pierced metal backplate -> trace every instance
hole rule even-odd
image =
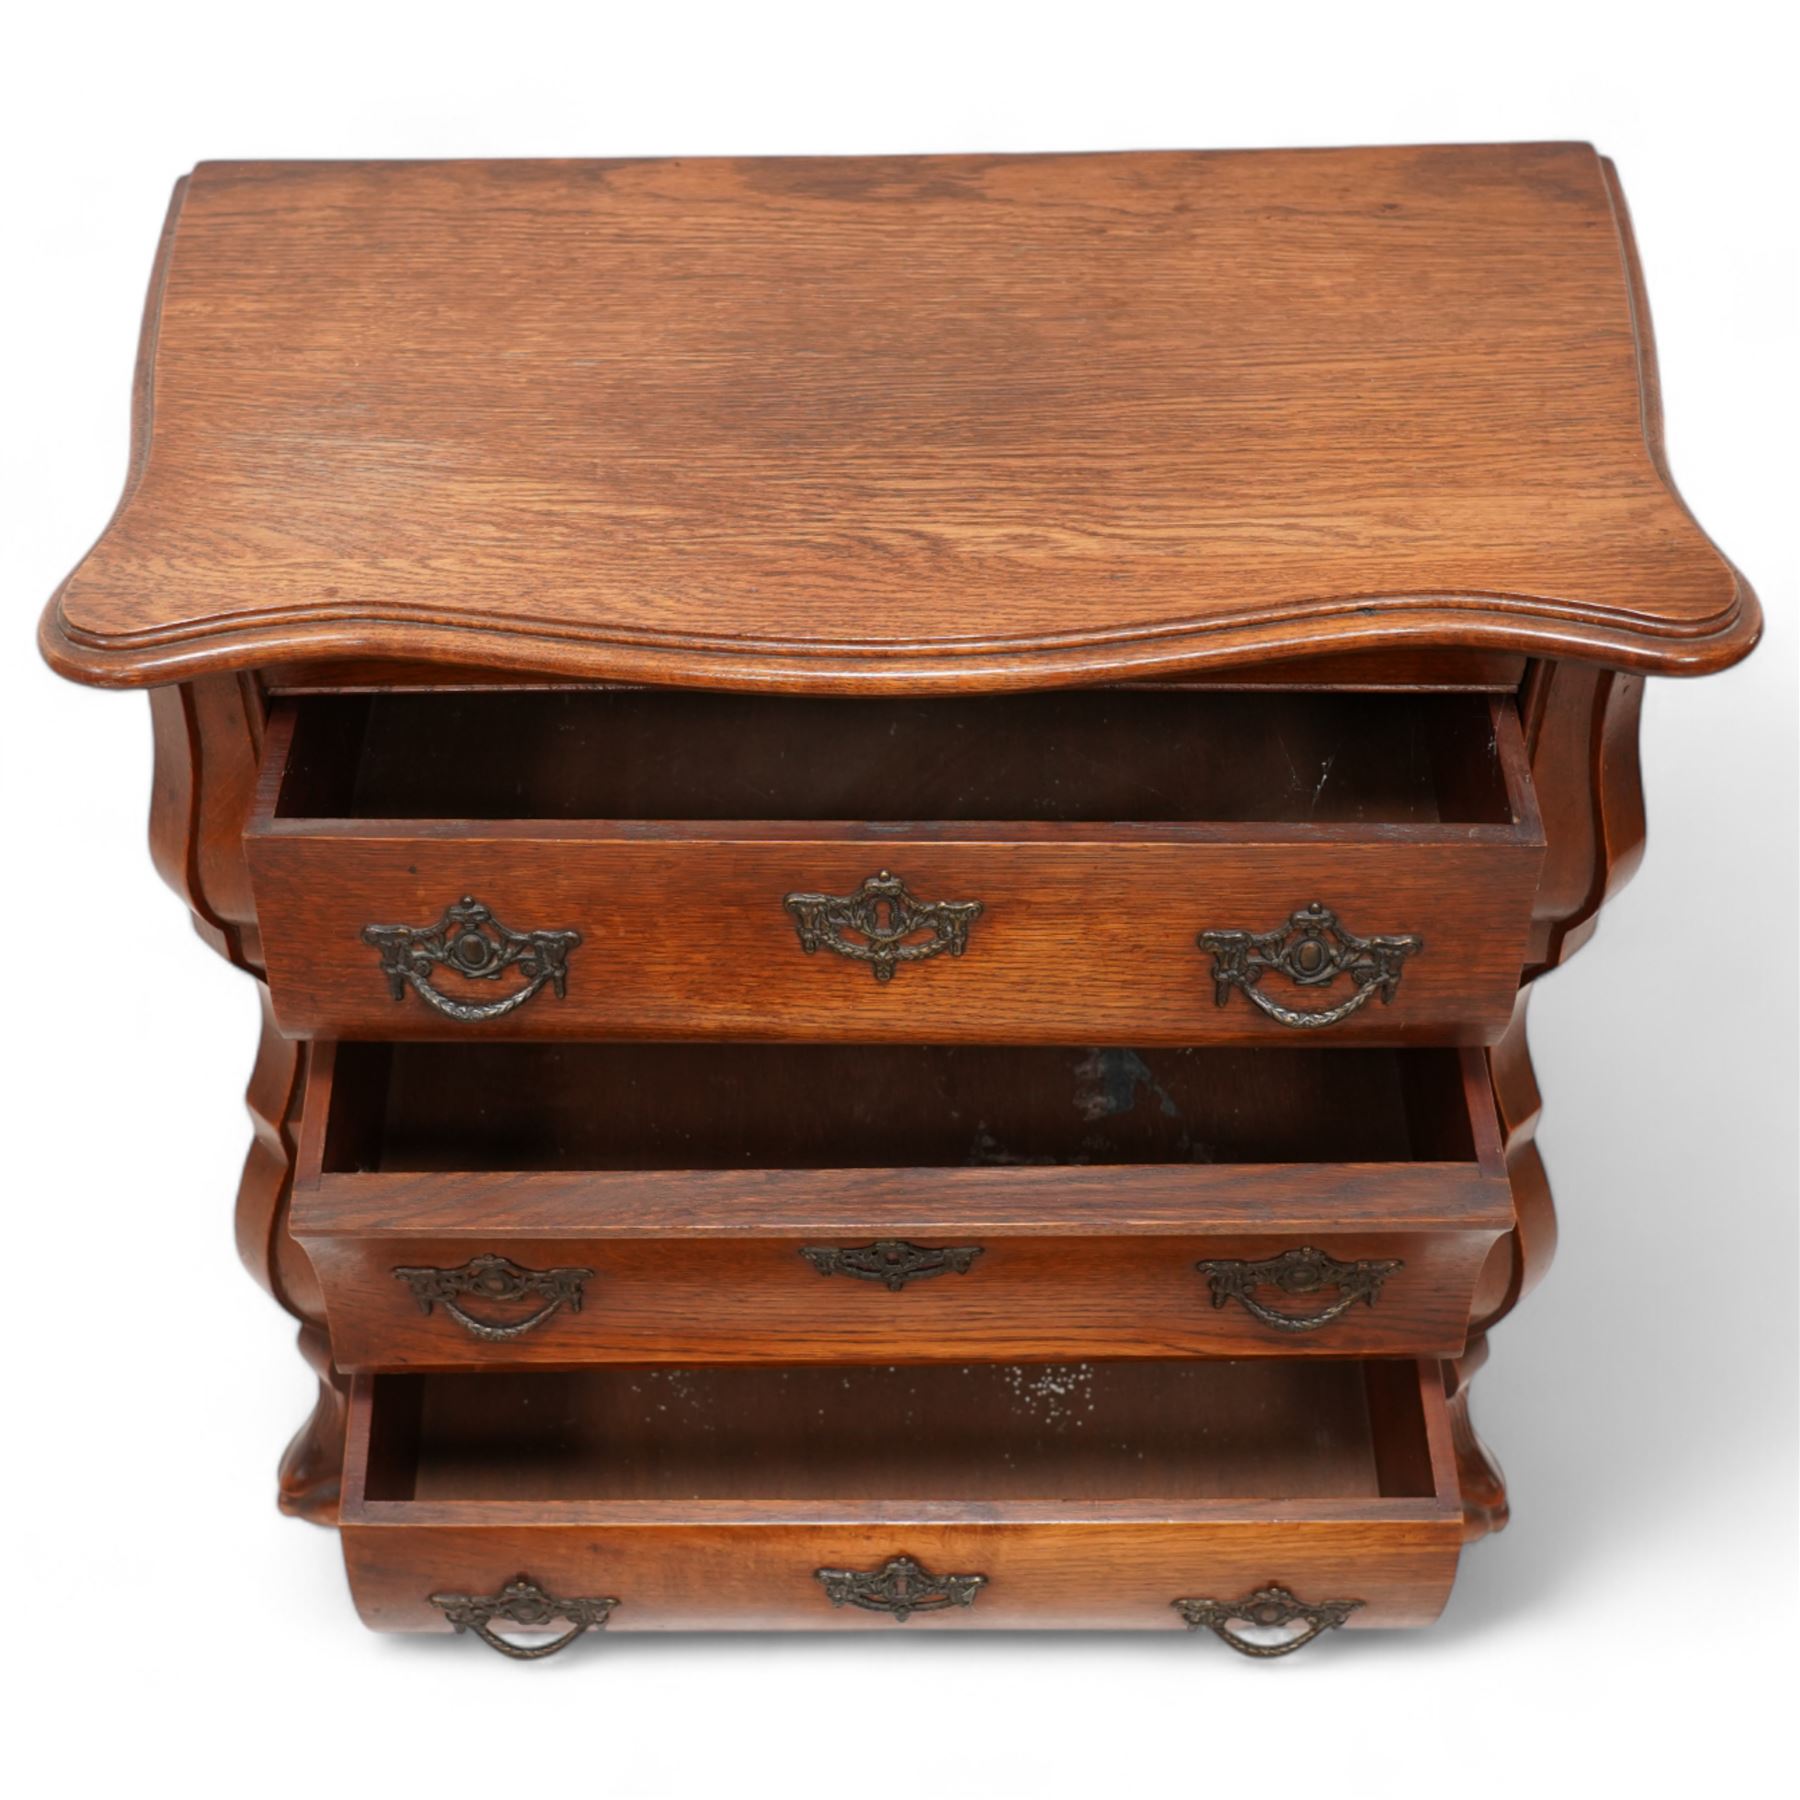
[[[820,1246],[802,1247],[800,1253],[820,1275],[843,1275],[883,1283],[890,1291],[898,1292],[910,1282],[949,1273],[966,1274],[984,1250],[979,1246],[934,1248],[920,1246],[904,1240],[882,1239],[860,1248]]]
[[[979,900],[922,902],[908,892],[901,879],[884,870],[864,881],[856,892],[845,897],[815,893],[789,893],[782,902],[793,918],[799,942],[808,955],[822,948],[869,965],[877,982],[889,982],[899,964],[924,960],[946,952],[960,957],[967,947],[970,929],[985,909]]]
[[[471,1335],[489,1342],[512,1341],[541,1326],[562,1308],[579,1313],[583,1304],[585,1283],[596,1275],[592,1268],[567,1267],[534,1270],[497,1255],[480,1255],[458,1267],[403,1266],[392,1268],[392,1276],[407,1283],[422,1312],[429,1316],[437,1304]],[[546,1303],[522,1320],[506,1323],[480,1319],[467,1312],[458,1302],[467,1296],[500,1304],[538,1297]]]
[[[1371,1307],[1386,1280],[1405,1266],[1401,1259],[1342,1261],[1310,1245],[1259,1260],[1209,1259],[1195,1263],[1196,1270],[1209,1278],[1212,1306],[1218,1310],[1234,1299],[1261,1323],[1276,1331],[1299,1333],[1314,1331],[1335,1320],[1358,1302]],[[1335,1290],[1337,1298],[1317,1312],[1298,1314],[1277,1311],[1256,1298],[1255,1289],[1266,1284],[1294,1296]]]
[[[565,1648],[586,1631],[602,1629],[621,1602],[611,1597],[557,1598],[522,1573],[506,1584],[497,1594],[482,1596],[453,1593],[433,1593],[428,1601],[443,1612],[456,1633],[471,1631],[499,1653],[518,1660],[539,1660]],[[571,1627],[548,1644],[522,1646],[508,1642],[493,1629],[496,1620],[529,1631],[541,1630],[561,1620]]]
[[[524,1005],[548,983],[559,1000],[566,994],[568,954],[582,943],[581,934],[573,929],[514,931],[500,923],[486,905],[469,896],[447,907],[441,920],[430,926],[367,925],[361,938],[379,952],[393,1000],[402,1001],[409,985],[437,1013],[470,1024],[499,1018]],[[441,966],[471,980],[494,981],[512,969],[525,984],[501,1000],[480,1004],[459,1001],[432,984],[431,975]]]
[[[1230,1603],[1203,1598],[1179,1598],[1171,1602],[1191,1631],[1207,1628],[1238,1653],[1255,1658],[1271,1658],[1293,1653],[1329,1629],[1342,1628],[1351,1613],[1364,1605],[1361,1600],[1335,1601],[1313,1604],[1302,1602],[1286,1588],[1272,1584]],[[1232,1629],[1232,1622],[1271,1630],[1296,1625],[1304,1627],[1295,1636],[1271,1644],[1245,1638]]]
[[[1384,1006],[1395,998],[1405,960],[1423,951],[1423,940],[1414,934],[1361,938],[1343,928],[1334,912],[1316,902],[1293,913],[1283,927],[1261,934],[1215,928],[1198,934],[1198,946],[1212,954],[1216,1005],[1225,1006],[1234,988],[1242,991],[1255,1006],[1280,1024],[1297,1029],[1318,1029],[1348,1018],[1378,994]],[[1335,1006],[1314,1010],[1291,1007],[1274,998],[1261,985],[1264,974],[1276,971],[1300,987],[1322,987],[1345,975],[1356,984],[1354,992]]]
[[[814,1572],[835,1608],[845,1605],[887,1614],[902,1624],[915,1613],[971,1606],[988,1577],[981,1574],[932,1575],[911,1556],[899,1555],[873,1571],[820,1568]]]

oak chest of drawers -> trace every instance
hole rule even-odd
[[[1463,1543],[1505,1523],[1505,1489],[1467,1414],[1488,1333],[1546,1268],[1555,1236],[1523,1026],[1530,984],[1577,948],[1642,846],[1635,733],[1643,676],[1721,669],[1755,643],[1756,600],[1682,507],[1664,466],[1649,321],[1617,180],[1585,145],[1321,153],[598,163],[204,165],[178,187],[150,289],[126,498],[44,618],[44,652],[74,679],[150,689],[157,738],[152,850],[209,943],[259,982],[265,1021],[238,1224],[245,1260],[298,1323],[321,1396],[280,1468],[283,1507],[340,1530],[358,1607],[376,1628],[473,1632],[512,1656],[540,1656],[599,1629],[1099,1627],[1205,1631],[1266,1657],[1338,1630],[1428,1623],[1444,1605]]]

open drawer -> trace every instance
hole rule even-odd
[[[1342,1040],[1490,1042],[1503,1031],[1514,1002],[1544,842],[1513,701],[1492,695],[1112,690],[912,701],[583,690],[301,696],[276,704],[246,843],[273,1002],[286,1033],[338,1037],[635,1037],[928,1042],[1283,1042],[1323,1030]]]
[[[1514,1215],[1483,1057],[1451,1049],[1148,1050],[982,1047],[482,1044],[316,1045],[312,1051],[290,1220],[325,1293],[335,1360],[345,1370],[569,1365],[609,1361],[1460,1353],[1483,1263]]]
[[[567,1374],[380,1375],[354,1381],[340,1522],[351,1584],[365,1622],[382,1630],[476,1629],[493,1640],[522,1625],[575,1636],[582,1630],[1000,1628],[1211,1629],[1267,1655],[1261,1627],[1279,1624],[1278,1643],[1332,1629],[1427,1624],[1442,1610],[1458,1560],[1463,1525],[1440,1370],[1433,1362],[1256,1361],[593,1370]]]

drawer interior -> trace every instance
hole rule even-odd
[[[269,738],[287,749],[273,808],[276,819],[954,821],[1515,824],[1517,811],[1504,764],[1518,733],[1496,729],[1511,703],[1479,694],[1266,693],[1097,690],[931,699],[839,699],[654,690],[319,694],[281,702],[292,723]]]
[[[1153,1049],[945,1046],[405,1042],[340,1044],[321,1154],[322,1173],[672,1169],[991,1168],[1080,1165],[1476,1162],[1462,1057],[1454,1049]]]
[[[567,1372],[375,1376],[363,1499],[369,1501],[887,1501],[1368,1499],[1432,1497],[1434,1474],[1419,1365],[1413,1362],[1263,1358],[1039,1364],[666,1368],[606,1367]]]

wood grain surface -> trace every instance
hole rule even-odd
[[[685,727],[574,731],[586,712],[562,696],[414,696],[405,715],[427,722],[434,706],[471,723],[462,752],[442,734],[366,732],[338,717],[359,700],[282,702],[275,710],[246,844],[276,1016],[289,1034],[356,1038],[725,1037],[762,1040],[1283,1043],[1305,1036],[1230,992],[1221,1004],[1199,932],[1271,932],[1316,901],[1360,937],[1407,933],[1423,940],[1392,995],[1324,1028],[1334,1040],[1489,1042],[1510,1020],[1544,845],[1516,711],[1498,696],[1068,696],[1109,706],[1104,731],[1006,718],[961,732],[884,720],[881,731],[827,730],[749,715],[734,732]],[[512,930],[578,930],[562,997],[547,989],[498,1019],[459,1021],[409,990],[396,1002],[365,926],[431,926],[461,896],[474,896]],[[965,953],[905,966],[884,983],[853,958],[804,949],[783,899],[795,891],[847,896],[884,871],[900,877],[916,900],[981,902]],[[1267,991],[1304,1010],[1335,1007],[1354,990],[1349,976],[1311,990],[1270,975]],[[439,970],[431,984],[456,1002],[491,1003],[516,984]],[[1144,731],[1175,732],[1170,702],[1203,712],[1170,759]],[[583,807],[662,806],[676,817],[582,818]],[[540,817],[445,817],[461,805]],[[981,817],[985,805],[1036,811],[1014,821]],[[472,729],[497,704],[510,724]],[[772,818],[729,816],[748,805],[772,808]],[[429,816],[314,816],[408,810]]]
[[[842,691],[1029,686],[1423,644],[1594,659],[1647,670],[1705,671],[1744,654],[1759,630],[1755,597],[1691,519],[1666,477],[1647,317],[1616,184],[1591,146],[1530,144],[1334,151],[842,159],[203,165],[178,188],[147,308],[132,471],[112,525],[50,604],[41,641],[55,666],[80,680],[133,685],[310,657],[394,658],[601,679]]]
[[[325,1291],[335,1362],[342,1371],[519,1367],[537,1368],[697,1357],[720,1363],[825,1357],[851,1362],[1094,1357],[1459,1354],[1465,1345],[1475,1280],[1500,1229],[1420,1233],[1345,1229],[1253,1234],[1210,1231],[1202,1211],[1185,1236],[998,1237],[966,1227],[927,1235],[927,1245],[975,1245],[981,1252],[966,1275],[946,1274],[892,1293],[877,1282],[821,1274],[800,1256],[803,1245],[867,1246],[879,1232],[818,1231],[788,1240],[592,1240],[575,1228],[558,1238],[517,1238],[502,1219],[471,1239],[304,1240]],[[1234,1302],[1213,1305],[1201,1258],[1264,1259],[1305,1245],[1342,1260],[1391,1259],[1399,1263],[1372,1306],[1357,1303],[1322,1327],[1299,1336],[1272,1329]],[[590,1270],[580,1312],[563,1310],[527,1335],[498,1343],[472,1336],[440,1305],[425,1317],[394,1270],[400,1266],[457,1268],[476,1255],[502,1255],[527,1268]],[[1299,1298],[1263,1285],[1258,1302],[1294,1318],[1317,1314],[1340,1298],[1330,1284]],[[489,1304],[476,1299],[466,1309],[495,1326],[513,1325],[544,1303]]]
[[[1058,1080],[1057,1053],[736,1051],[695,1047],[553,1049],[325,1045],[313,1049],[289,1228],[318,1272],[340,1369],[555,1367],[617,1361],[935,1360],[1093,1356],[1459,1354],[1465,1342],[1478,1275],[1514,1214],[1485,1067],[1479,1052],[1188,1053],[1115,1060],[1143,1071],[1112,1118],[1096,1115],[1097,1088]],[[1308,1332],[1282,1332],[1233,1298],[1217,1303],[1198,1261],[1260,1260],[1309,1246],[1341,1261],[1397,1261],[1377,1295]],[[562,1306],[525,1334],[497,1341],[471,1332],[440,1304],[424,1313],[398,1268],[458,1269],[477,1256],[502,1256],[526,1269],[586,1269],[580,1310]],[[817,1272],[801,1251],[886,1240],[977,1248],[972,1267],[903,1286]],[[1288,1294],[1262,1282],[1257,1304],[1301,1319],[1334,1306],[1338,1289]],[[465,1302],[478,1321],[512,1327],[544,1302]],[[973,1135],[999,1134],[988,1167],[959,1166]],[[870,1166],[896,1152],[913,1166]]]
[[[1641,676],[1723,668],[1757,640],[1756,597],[1687,513],[1669,475],[1645,288],[1614,170],[1583,144],[1263,153],[530,163],[206,164],[176,187],[146,306],[126,489],[112,523],[45,612],[40,642],[64,675],[154,691],[153,858],[213,948],[267,983],[236,1232],[244,1261],[299,1324],[319,1403],[281,1462],[282,1507],[340,1527],[357,1606],[380,1629],[445,1630],[435,1591],[492,1592],[522,1572],[562,1595],[618,1595],[612,1630],[897,1628],[827,1600],[813,1572],[900,1556],[987,1578],[977,1601],[906,1628],[1178,1628],[1177,1595],[1230,1601],[1273,1581],[1309,1600],[1359,1600],[1355,1628],[1435,1618],[1465,1542],[1506,1523],[1506,1487],[1468,1412],[1487,1332],[1542,1275],[1556,1242],[1518,986],[1578,949],[1642,853]],[[1215,992],[1201,929],[1270,930],[1313,901],[1358,933],[1421,935],[1391,1007],[1369,1005],[1318,1041]],[[391,998],[365,924],[426,925],[471,891],[511,926],[579,928],[568,992],[475,1027]],[[864,965],[801,950],[783,895],[849,891],[887,868],[923,898],[983,901],[968,948],[875,982]],[[1374,1303],[1295,1336],[1212,1294],[1197,1263],[1301,1248],[1398,1262]],[[481,1254],[591,1270],[583,1305],[503,1342],[418,1305],[397,1266],[453,1267]],[[899,1287],[820,1272],[803,1252],[892,1238],[979,1250],[966,1270]],[[1258,1290],[1290,1318],[1331,1299]]]
[[[1461,1515],[1438,1363],[1097,1364],[1044,1377],[998,1365],[970,1371],[713,1370],[647,1386],[627,1371],[551,1376],[360,1377],[354,1381],[341,1529],[352,1588],[365,1622],[381,1630],[446,1630],[428,1595],[439,1590],[488,1593],[522,1571],[559,1594],[617,1596],[612,1630],[897,1629],[893,1619],[830,1605],[812,1571],[822,1566],[871,1568],[908,1553],[934,1571],[987,1575],[974,1607],[915,1617],[905,1630],[1016,1628],[1180,1629],[1171,1601],[1179,1595],[1233,1599],[1275,1580],[1310,1600],[1360,1599],[1355,1627],[1427,1624],[1443,1607],[1460,1553]]]

